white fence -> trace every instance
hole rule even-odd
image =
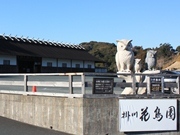
[[[92,94],[93,84],[93,78],[101,77],[102,78],[114,78],[115,80],[113,86],[114,88],[121,89],[125,87],[132,87],[135,95],[136,93],[136,88],[139,87],[146,87],[147,89],[147,94],[150,94],[151,89],[150,87],[151,83],[148,78],[147,81],[143,82],[137,82],[133,79],[132,78],[133,82],[121,82],[123,81],[116,76],[121,75],[131,76],[133,78],[135,78],[135,76],[146,76],[150,78],[153,76],[157,76],[162,78],[163,81],[165,75],[166,76],[176,76],[177,78],[176,82],[167,82],[161,81],[161,92],[164,93],[164,88],[177,88],[179,93],[180,84],[179,77],[178,75],[172,75],[168,74],[164,75],[160,74],[156,75],[144,74],[138,73],[140,74],[135,74],[125,73],[121,74],[111,73],[49,73],[45,74],[0,74],[0,86],[12,87],[16,87],[20,85],[19,90],[13,90],[11,89],[9,90],[4,87],[2,88],[0,87],[0,92],[3,93],[11,93],[24,94],[45,95],[61,96],[76,97],[82,97],[86,94]],[[51,87],[56,88],[61,87],[62,89],[66,89],[65,92],[44,92],[36,91],[38,92],[33,92],[29,89],[33,86],[40,87]],[[80,91],[77,95],[74,91],[74,88],[79,88],[77,89]],[[91,92],[87,92],[87,88],[91,88],[88,90]],[[65,77],[64,79],[60,79],[61,77]],[[74,77],[78,77],[78,79],[74,79]],[[91,76],[91,79],[86,79]],[[38,78],[32,78],[34,77],[40,77]],[[49,80],[48,77],[52,77]],[[119,91],[118,95],[119,93],[120,95],[120,89]],[[19,77],[18,79],[15,77]],[[116,94],[118,93],[113,93]]]

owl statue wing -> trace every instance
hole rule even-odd
[[[146,64],[148,62],[148,58],[146,56],[145,61]]]

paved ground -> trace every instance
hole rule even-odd
[[[61,132],[55,131],[50,129],[46,129],[44,128],[38,127],[31,125],[23,123],[9,119],[2,117],[0,117],[0,135],[72,135],[70,134],[69,134]]]

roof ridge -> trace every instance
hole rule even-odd
[[[0,39],[11,40],[11,41],[24,42],[32,44],[41,44],[45,45],[56,46],[68,48],[79,49],[85,50],[85,48],[78,44],[77,46],[77,44],[73,44],[60,42],[56,42],[42,39],[43,40],[39,40],[39,38],[37,39],[26,37],[20,36],[22,37],[12,36],[11,37],[11,33],[9,36],[4,34],[2,36],[0,33]]]

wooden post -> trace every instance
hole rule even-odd
[[[24,92],[27,92],[28,90],[27,82],[28,80],[28,76],[26,75],[24,75]]]
[[[81,80],[82,84],[81,91],[82,89],[82,94],[85,94],[85,75],[83,75],[85,74],[81,75]]]
[[[69,75],[69,93],[72,94],[73,94],[73,75]]]

